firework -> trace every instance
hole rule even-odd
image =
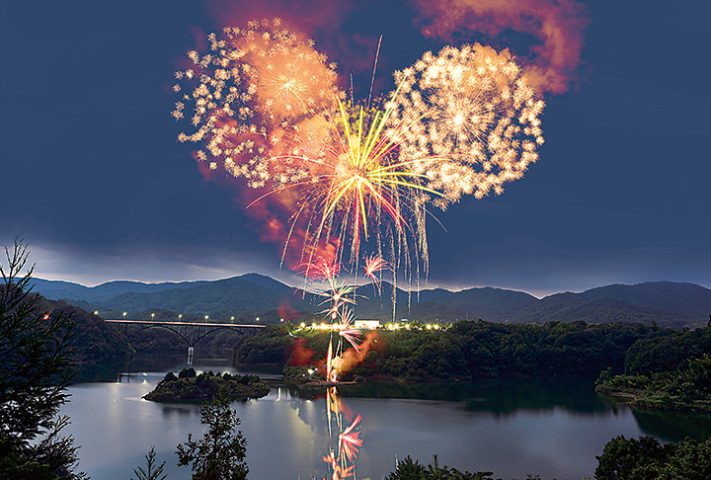
[[[537,147],[543,143],[540,117],[544,106],[508,51],[497,52],[491,48],[477,44],[460,48],[446,47],[436,55],[428,52],[410,68],[394,73],[400,92],[391,99],[393,129],[388,133],[399,144],[401,157],[417,159],[411,163],[412,172],[425,176],[428,188],[442,192],[443,196],[432,199],[436,205],[443,208],[467,194],[480,199],[492,191],[498,194],[502,193],[504,184],[521,178],[530,164],[538,160]],[[440,160],[436,162],[424,162],[417,160],[436,155]]]
[[[479,199],[490,193],[501,194],[506,183],[522,178],[529,165],[539,160],[537,149],[543,142],[540,118],[544,106],[509,52],[482,46],[446,47],[436,55],[428,52],[411,67],[395,74],[396,90],[379,101],[360,103],[347,99],[337,87],[336,67],[314,48],[313,42],[282,28],[279,20],[249,23],[245,29],[229,27],[219,36],[210,34],[208,53],[188,52],[190,65],[176,74],[180,82],[173,87],[180,96],[172,115],[177,119],[189,119],[192,131],[180,133],[179,139],[204,145],[195,154],[198,160],[246,180],[247,185],[260,192],[256,202],[276,202],[287,215],[287,229],[270,217],[269,228],[285,238],[282,260],[295,249],[306,279],[321,275],[316,265],[325,257],[333,265],[330,279],[346,264],[355,272],[362,265],[365,274],[379,292],[383,272],[390,271],[395,286],[399,275],[410,281],[427,274],[428,258],[426,219],[430,205],[443,208],[469,194]],[[342,304],[353,308],[352,288],[331,286],[339,300],[331,303],[330,320],[338,320]],[[353,344],[354,336],[342,336]]]
[[[359,424],[361,420],[361,416],[357,415],[351,424],[342,431],[339,435],[339,449],[341,456],[343,456],[349,461],[354,461],[359,452],[359,448],[364,444],[360,436],[361,432],[356,430],[356,428]]]
[[[299,181],[302,171],[291,169],[287,162],[270,162],[272,143],[280,138],[269,136],[278,128],[287,130],[303,119],[325,108],[331,108],[341,94],[335,86],[336,77],[335,66],[327,63],[326,57],[314,49],[312,42],[282,28],[280,20],[251,22],[243,29],[235,27],[225,28],[220,36],[213,33],[208,36],[209,51],[202,55],[196,51],[188,52],[189,65],[176,73],[177,82],[172,89],[181,96],[171,115],[178,120],[189,119],[192,131],[179,133],[178,141],[201,143],[204,147],[195,153],[198,161],[207,162],[212,170],[221,166],[234,177],[244,177],[252,188],[260,188],[275,178],[281,182]]]
[[[385,134],[392,112],[391,108],[371,108],[337,100],[338,109],[304,121],[280,140],[282,152],[272,157],[273,162],[286,162],[295,171],[300,172],[293,178],[308,178],[308,181],[277,182],[272,192],[280,192],[286,189],[297,190],[300,194],[300,207],[292,217],[293,224],[301,221],[306,224],[301,258],[306,266],[305,273],[307,277],[312,275],[315,256],[326,243],[336,244],[336,262],[357,266],[361,260],[362,245],[368,242],[380,252],[402,252],[394,262],[404,258],[403,265],[408,269],[425,256],[426,244],[424,222],[426,211],[424,199],[440,193],[424,185],[425,176],[412,170],[413,159],[405,159],[398,154],[399,146],[390,136]],[[417,159],[424,163],[433,159]]]

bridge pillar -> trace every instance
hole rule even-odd
[[[189,348],[188,346],[187,362],[187,366],[189,366],[189,367],[193,365],[194,349],[194,347],[190,346]]]

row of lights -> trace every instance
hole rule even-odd
[[[123,311],[122,315],[124,319],[127,317],[128,313],[129,312]],[[152,320],[156,319],[155,318],[155,313],[151,313],[150,315]],[[100,311],[96,310],[92,313],[98,316]],[[183,314],[179,314],[178,317],[179,321],[183,318]],[[209,315],[205,315],[203,320],[209,320]],[[230,321],[234,322],[235,320],[235,316],[231,316]],[[255,317],[255,319],[258,323],[260,321],[260,317]],[[282,323],[286,320],[284,318],[280,318],[280,322]]]
[[[426,329],[427,330],[439,330],[443,327],[439,324],[432,324],[416,325],[396,323],[389,323],[377,328],[383,328],[387,330],[398,330],[402,329],[409,330],[413,329],[418,330]],[[338,330],[349,327],[349,325],[321,323],[319,324],[312,322],[310,326],[312,329],[327,330]],[[301,321],[300,327],[302,329],[306,328],[306,323]],[[124,311],[121,315],[125,318],[127,317],[128,313]],[[181,320],[183,318],[183,314],[179,314],[177,319]],[[155,313],[150,314],[152,320],[155,320]],[[205,315],[204,318],[205,321],[209,320],[209,315]],[[230,319],[233,323],[235,320],[235,316],[231,316]],[[260,322],[260,317],[255,317],[256,322]],[[282,324],[285,321],[283,317],[279,319]],[[95,310],[93,315],[98,315],[99,311]]]
[[[125,319],[129,313],[124,311],[122,315]],[[179,314],[177,319],[181,320],[183,318],[183,314]],[[209,320],[209,315],[205,315],[203,320]],[[235,316],[230,316],[230,320],[234,322],[235,320]],[[152,321],[155,317],[155,313],[150,314]],[[98,315],[100,311],[94,311],[94,315]],[[260,321],[260,317],[256,317],[255,319],[256,321]],[[282,322],[285,320],[282,318],[280,318],[280,321]]]
[[[374,328],[379,328],[391,331],[396,330],[440,330],[446,328],[439,324],[411,324],[391,323],[387,323]],[[308,327],[312,329],[319,330],[333,331],[354,328],[354,325],[346,325],[339,323],[332,324],[323,322],[319,323],[312,322]],[[305,322],[301,322],[299,326],[302,329],[306,329],[307,325]]]

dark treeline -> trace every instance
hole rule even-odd
[[[625,375],[615,375],[610,371],[603,372],[597,382],[597,392],[623,399],[628,404],[645,409],[682,410],[706,412],[711,411],[711,330],[707,327],[691,331],[671,332],[667,335],[640,340],[631,346],[625,357]]]
[[[131,352],[130,346],[126,337],[121,331],[110,324],[105,323],[101,318],[80,308],[61,302],[52,302],[39,297],[40,310],[45,312],[49,317],[64,316],[70,318],[75,330],[71,344],[75,357],[75,363],[79,372],[88,371],[94,368],[120,365],[127,359]]]
[[[353,370],[351,374],[372,377],[392,377],[404,381],[466,381],[476,379],[527,376],[580,375],[597,376],[600,371],[608,368],[621,373],[624,369],[627,352],[636,342],[664,337],[673,334],[672,330],[641,324],[587,324],[583,322],[515,325],[476,321],[459,321],[445,329],[435,330],[379,330],[378,336],[364,362]],[[272,327],[256,335],[244,339],[237,348],[236,361],[241,364],[304,365],[304,349],[296,345],[297,339],[287,335],[287,327]],[[316,364],[325,357],[328,333],[307,333],[302,336],[305,349],[312,350],[311,363]]]
[[[628,351],[625,358],[625,374],[632,375],[648,374],[654,372],[672,371],[687,364],[689,360],[711,353],[711,328],[698,328],[700,329],[679,331],[675,330],[667,331],[665,335],[651,337],[635,343]]]

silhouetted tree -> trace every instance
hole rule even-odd
[[[62,436],[61,431],[68,423],[67,417],[58,416],[59,409],[68,399],[66,388],[70,382],[72,371],[72,356],[69,350],[72,328],[68,318],[64,314],[52,315],[40,311],[40,297],[31,293],[30,282],[34,267],[28,266],[28,248],[22,241],[15,241],[13,248],[5,248],[5,260],[0,262],[0,363],[0,478],[65,480],[83,478],[83,474],[73,472],[77,462],[76,449],[71,438]],[[21,274],[27,268],[27,273]]]
[[[163,473],[165,465],[165,461],[158,465],[157,466],[155,447],[153,446],[145,457],[146,459],[146,467],[145,471],[141,466],[134,469],[134,475],[136,475],[136,480],[164,480],[167,475]]]
[[[642,480],[655,477],[649,475],[656,470],[659,463],[665,461],[670,453],[670,446],[661,446],[654,438],[646,436],[636,439],[626,439],[623,435],[613,439],[606,444],[602,456],[598,457],[599,464],[595,472],[595,478],[599,480]]]
[[[436,455],[434,463],[427,466],[424,466],[408,457],[398,463],[396,470],[388,475],[384,480],[493,480],[492,472],[462,472],[455,469],[444,467],[438,467]],[[535,477],[528,477],[532,479]]]
[[[229,402],[223,398],[218,398],[215,402],[206,404],[201,407],[201,422],[209,428],[201,440],[195,441],[190,433],[186,443],[178,446],[179,466],[192,465],[193,480],[246,480],[248,472],[248,467],[245,462],[246,452],[246,441],[241,432],[236,429],[241,423],[235,411],[229,406]]]
[[[599,459],[599,464],[595,472],[595,479],[600,480],[645,480],[658,479],[681,480],[708,480],[711,476],[711,440],[697,441],[686,439],[677,444],[661,445],[654,439],[650,437],[642,437],[638,439],[626,439],[621,436],[612,440],[605,446],[603,454]]]

